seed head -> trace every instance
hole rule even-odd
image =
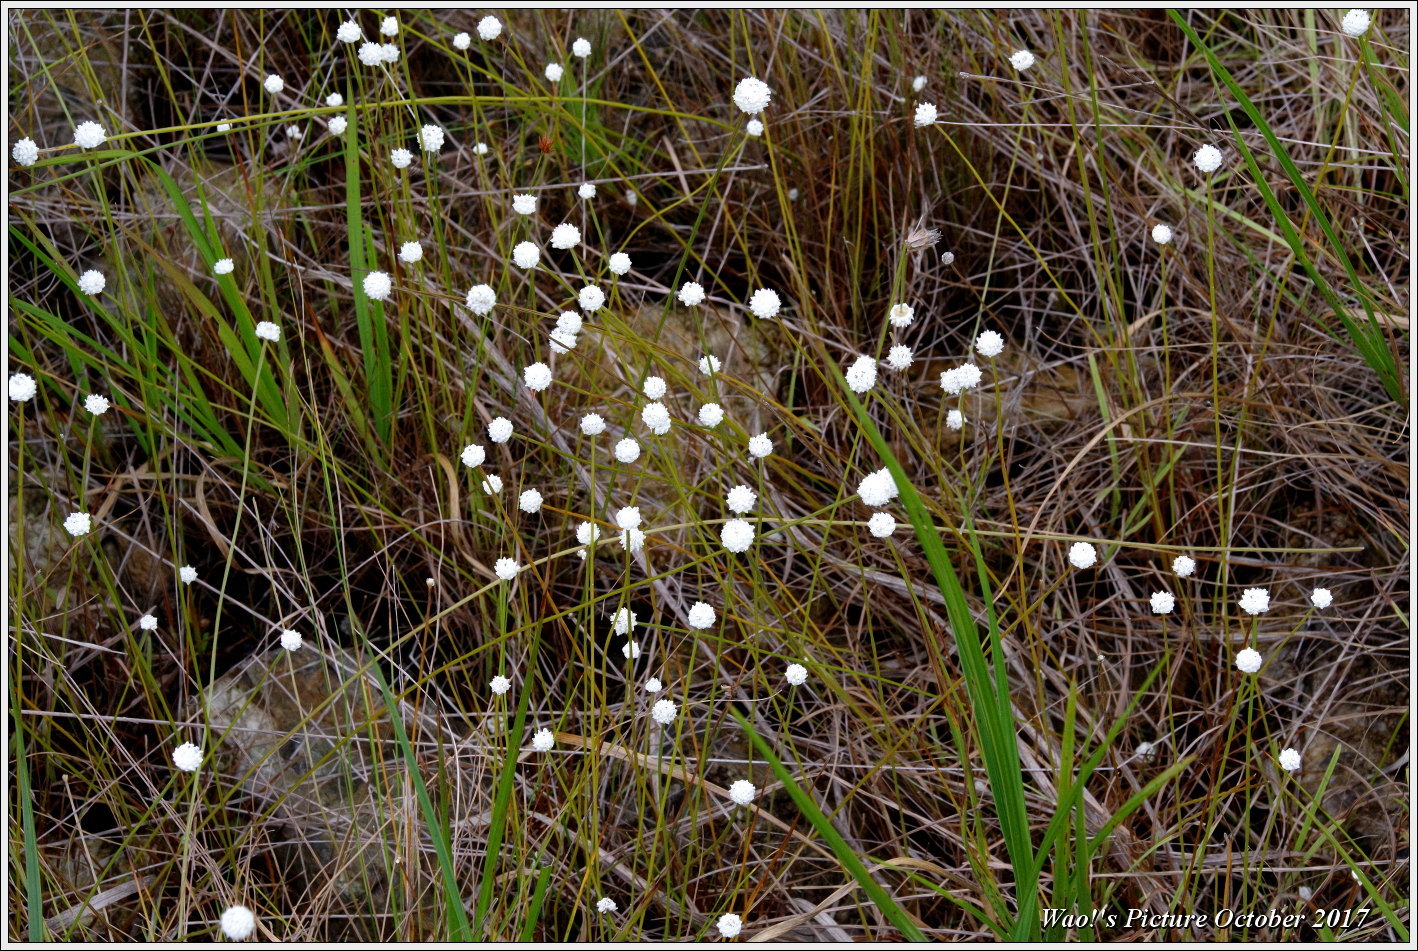
[[[578,196],[584,200],[589,200],[595,197],[597,189],[595,184],[590,182],[585,182],[580,185],[578,189]]]
[[[752,137],[760,137],[765,129],[764,125],[759,119],[755,118],[749,120],[745,128],[746,133]]]
[[[663,398],[667,390],[666,382],[660,376],[651,376],[645,380],[642,390],[645,396],[653,400],[659,400]]]
[[[390,156],[390,161],[395,168],[401,169],[408,168],[412,163],[414,157],[412,152],[403,148],[398,148],[391,151]]]
[[[651,694],[659,693],[663,688],[661,681],[657,678],[651,676],[644,685],[645,691]]]
[[[332,116],[327,123],[327,130],[333,135],[341,135],[346,131],[348,124],[346,117],[342,116]]]
[[[393,36],[397,35],[399,28],[398,22],[396,17],[390,16],[384,18],[381,23],[380,32],[385,35],[389,36]]]
[[[628,636],[633,630],[637,621],[636,613],[626,608],[621,608],[614,614],[612,624],[614,633],[623,636]]]
[[[979,384],[982,378],[981,372],[978,366],[973,363],[967,363],[943,372],[941,376],[941,386],[948,395],[956,395]]]
[[[913,92],[920,92],[925,86],[927,81],[927,77],[923,75],[918,75],[912,80],[911,87]]]
[[[718,372],[721,368],[722,364],[718,357],[713,355],[701,356],[698,365],[701,373],[707,376]]]

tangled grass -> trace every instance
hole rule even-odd
[[[394,36],[361,11],[362,40],[391,44],[393,57],[339,40],[335,11],[11,11],[9,144],[32,137],[39,161],[9,170],[10,370],[37,381],[33,399],[10,403],[10,938],[175,940],[244,932],[250,907],[258,939],[673,940],[740,936],[839,942],[909,938],[1408,940],[1408,12],[1386,9],[1356,38],[1326,11],[658,11],[501,12],[495,40],[469,11],[400,11]],[[976,386],[951,397],[938,385],[988,331],[1004,338]],[[733,92],[747,75],[772,89],[753,136]],[[552,336],[587,284],[605,292],[578,330]],[[859,484],[885,467],[901,496],[873,510]],[[1205,144],[1220,150],[1221,168],[1203,175],[1191,158]],[[79,122],[99,122],[105,142],[71,146]],[[203,749],[196,771],[173,769],[182,742]],[[1269,594],[1264,614],[1239,609],[1244,588]],[[92,516],[87,535],[60,530],[74,512]],[[1255,675],[1235,667],[1243,647],[1262,655]],[[482,313],[468,289],[486,284],[497,303]],[[1098,561],[1078,569],[1068,552],[1083,541]],[[740,484],[754,494],[744,513],[725,499]]]

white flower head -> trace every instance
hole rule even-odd
[[[1073,543],[1069,550],[1068,557],[1071,564],[1078,569],[1086,569],[1096,564],[1098,557],[1096,549],[1091,543],[1081,541]]]
[[[674,701],[667,698],[656,701],[652,708],[651,715],[655,722],[663,726],[667,726],[673,723],[677,716],[678,708]]]
[[[642,391],[646,397],[652,400],[659,400],[663,398],[667,391],[667,386],[663,378],[658,376],[650,376],[645,381],[642,388]]]
[[[477,31],[481,39],[489,42],[497,38],[500,34],[502,29],[502,25],[496,17],[489,15],[482,18],[477,25]]]
[[[553,748],[555,741],[555,737],[551,730],[544,728],[537,730],[534,735],[532,743],[533,749],[539,752],[546,752]]]
[[[579,545],[589,545],[600,538],[600,526],[593,522],[583,521],[578,525],[576,534]]]
[[[1346,12],[1341,22],[1341,29],[1346,35],[1356,38],[1362,36],[1369,28],[1371,21],[1370,14],[1364,9],[1352,9]]]
[[[372,300],[383,301],[389,298],[392,288],[392,280],[386,272],[380,271],[371,271],[363,280],[363,288],[367,296]]]
[[[348,124],[346,117],[337,115],[330,118],[327,124],[328,131],[333,135],[341,135],[346,131]]]
[[[557,320],[557,329],[571,334],[579,334],[583,326],[583,320],[580,314],[573,311],[567,310],[559,313]]]
[[[234,261],[230,258],[223,258],[216,261],[213,266],[213,272],[218,275],[223,275],[232,273],[234,269]]]
[[[716,612],[712,606],[702,601],[697,601],[691,607],[688,613],[688,623],[690,627],[698,629],[707,629],[713,626],[716,620]]]
[[[530,488],[525,490],[520,494],[518,503],[521,510],[529,514],[533,514],[539,511],[543,503],[543,497],[538,489]]]
[[[607,897],[601,897],[597,902],[595,908],[598,913],[612,913],[618,910],[618,906],[614,899]]]
[[[868,522],[868,529],[873,536],[879,538],[891,537],[897,526],[895,519],[887,512],[877,512],[872,515]]]
[[[513,195],[512,206],[515,213],[522,215],[532,215],[536,210],[536,205],[537,199],[535,195],[527,193]]]
[[[699,423],[703,426],[710,428],[716,427],[724,419],[724,411],[718,403],[709,402],[700,407],[697,416]]]
[[[581,431],[588,436],[595,436],[604,432],[606,424],[602,416],[596,413],[589,413],[584,416],[580,422]]]
[[[637,621],[637,615],[628,608],[620,608],[613,617],[612,625],[614,633],[623,636],[627,636],[633,631]]]
[[[573,43],[571,48],[573,55],[583,59],[589,57],[592,52],[592,47],[590,42],[583,37],[578,37]]]
[[[440,127],[429,123],[421,127],[419,135],[420,144],[423,150],[432,153],[438,153],[444,145],[445,139],[445,131]]]
[[[580,243],[581,237],[580,230],[571,224],[563,222],[555,227],[552,232],[550,242],[553,248],[564,250],[573,248]]]
[[[64,524],[65,529],[73,536],[78,537],[89,533],[92,526],[92,520],[90,515],[80,512],[75,512],[66,517]]]
[[[103,144],[107,137],[103,126],[93,121],[86,121],[75,127],[73,139],[74,143],[83,149],[91,149]]]
[[[107,398],[101,395],[95,394],[91,394],[86,397],[84,404],[86,411],[94,415],[102,415],[110,408],[111,404]]]
[[[877,374],[877,364],[874,359],[862,354],[845,373],[845,379],[850,389],[856,393],[863,393],[872,389],[875,385]]]
[[[761,433],[750,438],[748,444],[748,451],[752,457],[760,459],[765,458],[773,452],[773,443],[766,433]]]
[[[502,479],[497,475],[489,473],[482,483],[482,488],[485,494],[492,495],[500,493],[503,486]]]
[[[220,918],[220,926],[225,936],[234,941],[242,941],[249,937],[255,930],[255,915],[250,909],[242,905],[234,905],[223,912]]]
[[[398,61],[400,55],[400,51],[397,45],[389,43],[383,43],[378,48],[380,62],[387,64],[392,64]]]
[[[95,296],[101,293],[106,285],[106,278],[99,270],[90,269],[82,273],[77,282],[78,289],[83,293],[89,296]]]
[[[986,330],[979,335],[975,344],[976,349],[983,357],[990,358],[998,356],[1002,352],[1004,345],[1004,339],[1000,334],[992,330]]]
[[[927,82],[927,77],[924,75],[916,75],[912,81],[911,86],[913,92],[919,92],[923,89]]]
[[[152,631],[157,629],[158,625],[158,621],[157,617],[151,614],[144,614],[139,620],[138,625],[140,629],[147,631]]]
[[[1313,606],[1319,609],[1324,609],[1329,607],[1332,603],[1332,592],[1326,588],[1315,588],[1311,596],[1311,602]]]
[[[748,521],[741,519],[731,519],[724,524],[721,534],[721,542],[727,550],[734,553],[741,553],[745,551],[751,546],[754,539],[754,529]]]
[[[291,629],[286,629],[281,632],[280,641],[282,648],[290,652],[298,650],[303,646],[304,642],[302,634],[298,631]]]
[[[279,75],[273,74],[269,74],[265,79],[263,84],[266,91],[270,94],[274,95],[280,93],[284,88],[284,80]]]
[[[396,36],[399,30],[399,25],[396,17],[388,16],[382,20],[380,28],[381,33],[388,36]]]
[[[949,429],[956,431],[962,430],[966,420],[962,412],[958,409],[952,409],[947,412],[946,424]]]
[[[325,103],[327,107],[337,108],[343,105],[343,95],[337,91],[326,96]]]
[[[582,287],[578,294],[578,303],[582,310],[588,313],[594,313],[604,305],[605,299],[605,294],[600,288],[594,285],[587,285]]]
[[[722,368],[722,363],[718,357],[713,355],[706,355],[701,357],[698,364],[700,372],[707,376],[718,372]]]
[[[791,663],[785,670],[785,678],[790,685],[795,686],[801,686],[806,682],[808,675],[808,671],[806,667],[799,663]]]
[[[615,252],[609,258],[607,264],[609,270],[614,274],[621,276],[625,275],[630,271],[632,264],[630,256],[623,252]]]
[[[1170,243],[1173,239],[1173,231],[1171,227],[1164,223],[1158,223],[1151,229],[1151,237],[1157,244],[1162,245]]]
[[[1154,592],[1150,597],[1150,604],[1152,612],[1160,615],[1169,614],[1173,612],[1175,605],[1175,598],[1170,592]]]
[[[261,321],[257,323],[254,331],[257,338],[271,342],[279,342],[280,336],[280,329],[278,325],[270,321]]]
[[[897,371],[908,369],[914,361],[912,350],[906,345],[896,345],[891,348],[885,361],[888,367]]]
[[[1294,772],[1299,770],[1301,766],[1301,756],[1298,750],[1291,748],[1286,748],[1280,753],[1278,762],[1282,769],[1290,772]]]
[[[415,241],[402,242],[399,254],[399,259],[405,263],[415,263],[421,260],[424,253],[420,242]]]
[[[752,77],[746,77],[739,82],[733,94],[733,100],[736,106],[745,113],[751,116],[759,114],[770,104],[772,96],[772,90],[767,84],[760,80]]]
[[[643,548],[646,536],[644,532],[636,527],[619,532],[618,540],[625,550],[631,552],[640,552]],[[638,646],[636,649],[638,657]]]
[[[494,291],[488,284],[482,284],[471,287],[466,298],[466,305],[475,315],[482,316],[489,314],[496,304],[496,296]]]
[[[769,319],[777,315],[782,305],[778,294],[770,289],[759,289],[750,297],[749,306],[752,313],[761,319]]]
[[[179,576],[182,583],[190,585],[196,581],[198,576],[197,570],[192,565],[183,565],[179,570]]]
[[[518,565],[515,559],[508,557],[498,558],[495,564],[495,572],[498,578],[505,581],[509,581],[514,579],[518,572]]]
[[[578,189],[578,196],[584,200],[589,200],[595,197],[597,189],[595,184],[590,182],[583,182]]]
[[[200,767],[203,756],[201,748],[195,744],[188,742],[184,742],[173,751],[172,758],[175,767],[185,772],[196,772]]]
[[[635,506],[626,506],[618,510],[614,517],[614,521],[617,526],[622,529],[629,529],[639,527],[642,522],[642,517],[639,508]]]
[[[893,327],[904,328],[910,325],[914,319],[914,308],[908,303],[899,303],[892,306],[889,312],[889,322]]]
[[[729,787],[729,795],[731,800],[738,805],[749,805],[758,794],[754,784],[747,780],[737,780]]]
[[[498,444],[505,443],[510,439],[514,431],[513,424],[504,417],[496,417],[488,424],[488,433],[491,441]]]
[[[353,21],[346,21],[341,23],[337,29],[336,36],[339,41],[348,44],[359,41],[362,35],[360,28],[357,22]]]
[[[30,138],[26,137],[17,141],[12,148],[12,157],[18,165],[27,167],[34,165],[38,158],[39,152],[37,144]]]
[[[625,658],[632,661],[638,659],[641,654],[641,649],[637,641],[631,640],[622,646],[622,653]],[[628,530],[637,532],[639,530]],[[631,549],[638,550],[638,547]],[[643,537],[643,533],[639,533]]]
[[[664,687],[658,678],[652,677],[645,682],[644,687],[645,691],[651,694],[659,693]]]
[[[870,507],[877,508],[883,507],[898,496],[899,490],[889,468],[882,468],[871,473],[864,477],[859,484],[858,493],[864,503]]]
[[[937,107],[933,103],[927,102],[923,102],[916,105],[914,116],[914,123],[917,128],[932,125],[937,121],[938,115]]]
[[[466,32],[461,32],[454,35],[452,39],[452,43],[455,48],[461,51],[469,50],[471,43],[471,36]]]
[[[728,492],[726,498],[726,504],[731,511],[740,514],[748,512],[756,504],[757,496],[756,492],[746,485],[741,484],[733,486]]]
[[[10,400],[16,402],[24,402],[33,398],[37,392],[37,385],[35,380],[26,373],[15,373],[8,380],[8,395]]]
[[[1020,49],[1011,54],[1010,59],[1011,65],[1018,71],[1025,71],[1032,67],[1035,63],[1035,57],[1028,49]]]
[[[550,334],[550,348],[553,353],[564,353],[575,348],[578,341],[577,335],[561,329],[554,329]]]
[[[510,691],[511,687],[511,683],[510,679],[503,675],[495,675],[489,683],[489,687],[495,695],[504,695]]]
[[[285,128],[285,132],[288,138],[295,140],[303,139],[304,132],[298,124],[291,124]]]
[[[943,372],[941,376],[941,386],[948,395],[957,395],[967,389],[973,388],[981,382],[982,374],[978,366],[973,363],[967,363]]]
[[[763,122],[756,118],[752,118],[746,125],[745,130],[748,135],[752,137],[760,137],[765,129]]]
[[[1252,615],[1258,615],[1265,612],[1269,609],[1269,594],[1264,588],[1247,588],[1243,592],[1238,604],[1243,611]]]
[[[723,938],[730,939],[736,937],[742,930],[742,919],[736,914],[728,913],[720,916],[716,923],[716,927]]]
[[[620,463],[627,464],[635,462],[640,456],[640,446],[633,438],[627,437],[617,442],[614,448],[614,456]]]
[[[1173,561],[1171,567],[1175,574],[1179,577],[1188,577],[1192,575],[1196,568],[1196,561],[1187,555],[1178,555]]]
[[[1248,674],[1255,674],[1261,668],[1263,660],[1262,655],[1257,651],[1251,648],[1245,648],[1238,652],[1235,659],[1236,667],[1242,672]]]
[[[473,468],[482,465],[486,457],[485,449],[481,446],[476,444],[469,444],[464,447],[461,453],[461,460],[466,467]]]
[[[391,151],[390,156],[390,161],[395,168],[401,169],[408,168],[412,163],[414,157],[412,152],[403,148],[398,148]]]
[[[545,363],[538,362],[524,367],[524,382],[529,389],[540,392],[548,388],[552,381],[552,373],[550,369]]]
[[[659,402],[653,402],[646,405],[642,410],[642,419],[646,426],[656,435],[663,435],[669,432],[671,425],[671,419],[668,411],[664,404]]]
[[[357,55],[361,63],[371,67],[379,65],[383,60],[383,54],[379,43],[371,42],[363,42],[359,48]]]
[[[1214,146],[1207,144],[1202,146],[1194,153],[1193,160],[1197,169],[1203,173],[1213,173],[1221,167],[1223,159],[1221,151]]]
[[[554,62],[549,62],[545,68],[544,73],[547,80],[553,83],[557,82],[562,78],[564,70],[561,64]]]
[[[691,281],[685,283],[681,288],[677,294],[679,301],[687,306],[695,306],[702,302],[705,298],[705,291],[702,285],[696,282]]]

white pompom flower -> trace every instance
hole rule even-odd
[[[93,149],[104,143],[107,137],[103,126],[93,121],[86,121],[75,127],[73,138],[74,143],[84,149]]]
[[[937,107],[933,103],[927,102],[923,102],[916,105],[914,116],[914,124],[917,128],[932,125],[937,121],[938,115]]]
[[[899,490],[889,468],[883,468],[870,473],[861,480],[858,487],[858,493],[864,504],[874,508],[879,508],[888,504],[899,495]]]
[[[1347,11],[1341,21],[1341,29],[1348,36],[1355,38],[1362,36],[1369,29],[1371,22],[1371,15],[1364,9],[1352,9]]]
[[[503,675],[495,675],[489,683],[489,687],[495,695],[506,695],[510,690],[512,685],[510,679]]]
[[[1281,768],[1289,772],[1293,772],[1298,771],[1301,767],[1301,755],[1298,750],[1291,748],[1287,748],[1281,751],[1278,761]]]
[[[646,405],[642,410],[642,419],[646,426],[656,435],[665,435],[671,429],[671,418],[667,409],[662,402],[653,402]]]
[[[761,113],[771,102],[772,90],[765,82],[753,77],[746,77],[738,83],[733,94],[733,100],[736,106],[745,113],[751,116]]]
[[[533,488],[522,491],[519,497],[519,507],[524,513],[533,514],[539,511],[543,503],[543,497],[539,490]]]
[[[392,288],[392,280],[386,272],[380,271],[372,271],[363,279],[363,288],[367,296],[372,300],[383,301],[389,298]]]
[[[583,59],[589,57],[592,52],[592,47],[590,42],[583,37],[578,37],[573,43],[571,49],[573,55]]]
[[[1035,56],[1028,49],[1020,49],[1011,54],[1010,59],[1011,65],[1018,71],[1025,71],[1032,67],[1035,63]]]
[[[573,311],[568,310],[560,312],[557,318],[557,329],[572,334],[579,334],[583,326],[583,319],[580,314]]]
[[[949,429],[956,431],[962,430],[966,420],[962,412],[958,409],[952,409],[947,412],[946,424]]]
[[[912,81],[911,86],[912,91],[918,93],[923,89],[927,82],[927,77],[924,75],[916,75]]]
[[[420,145],[424,151],[437,154],[445,143],[445,131],[439,126],[428,124],[421,127],[419,135]]]
[[[498,578],[505,581],[509,581],[514,579],[518,573],[519,568],[516,560],[509,557],[498,558],[495,564],[495,572]]]
[[[667,391],[667,386],[663,378],[658,376],[651,376],[646,379],[642,387],[642,391],[646,397],[652,400],[659,400],[663,398]]]
[[[1076,568],[1085,569],[1096,564],[1098,557],[1096,549],[1091,543],[1081,541],[1073,543],[1068,553],[1069,562]]]
[[[507,442],[513,434],[514,428],[512,423],[504,417],[496,417],[488,424],[488,433],[491,441],[499,444]]]
[[[89,269],[82,273],[77,282],[78,289],[87,296],[96,296],[102,292],[106,285],[106,278],[99,270]]]
[[[891,348],[886,359],[886,363],[891,369],[899,371],[908,369],[914,361],[913,353],[910,347],[903,345],[896,345]]]
[[[1187,555],[1178,555],[1173,561],[1171,567],[1175,574],[1179,577],[1188,577],[1192,575],[1196,568],[1196,561]]]
[[[461,32],[453,36],[452,41],[453,46],[460,51],[464,51],[469,49],[471,44],[471,38],[469,34],[465,32]]]
[[[596,413],[588,413],[582,417],[580,424],[580,428],[583,433],[588,436],[595,436],[603,433],[606,427],[605,421],[603,417]]]
[[[718,357],[714,355],[706,355],[701,357],[698,363],[699,370],[702,374],[707,376],[718,372],[722,368],[722,363]]]
[[[381,22],[380,32],[387,36],[396,36],[399,30],[399,25],[396,17],[390,16],[384,18]]]
[[[1174,236],[1172,228],[1165,223],[1158,223],[1151,229],[1151,236],[1155,243],[1162,245],[1168,244],[1172,241]]]
[[[486,457],[485,449],[481,446],[476,444],[469,444],[464,447],[461,453],[461,460],[464,465],[470,468],[474,468],[483,464]]]
[[[757,493],[747,485],[741,484],[731,487],[726,496],[726,504],[731,511],[740,514],[750,511],[757,502]]]
[[[793,686],[800,686],[804,684],[808,677],[808,671],[806,667],[799,663],[791,663],[786,669],[784,675],[788,683]]]
[[[1251,648],[1245,648],[1238,652],[1235,659],[1236,668],[1245,674],[1256,674],[1262,666],[1263,660],[1262,655],[1257,651]]]
[[[641,654],[641,649],[637,641],[631,640],[622,646],[622,656],[628,660],[635,660],[639,658]],[[629,531],[636,532],[641,535],[643,545],[643,533],[638,533],[638,530],[627,530]],[[638,550],[637,546],[631,550]]]
[[[695,306],[702,302],[705,298],[705,291],[702,285],[696,282],[691,281],[685,283],[678,292],[677,296],[680,302],[688,306]]]
[[[402,169],[408,168],[412,163],[414,157],[412,152],[403,148],[398,148],[391,151],[390,156],[391,163],[395,168]]]
[[[179,577],[182,583],[189,585],[195,582],[198,577],[198,572],[193,566],[189,565],[180,566],[179,573]]]
[[[615,252],[609,258],[607,264],[608,269],[614,274],[621,276],[625,275],[630,271],[632,264],[630,256],[623,252]]]
[[[274,322],[268,321],[261,321],[257,323],[254,331],[257,338],[274,343],[279,342],[280,336],[280,328]]]
[[[337,108],[343,105],[344,101],[343,96],[340,92],[336,91],[331,93],[326,97],[325,101],[326,107]]]
[[[1269,608],[1269,594],[1264,588],[1246,588],[1238,602],[1239,607],[1248,614],[1257,615],[1266,612]]]
[[[485,494],[492,495],[499,494],[503,487],[502,479],[497,475],[489,473],[482,483],[482,488]]]
[[[362,64],[371,67],[379,65],[383,60],[383,55],[379,44],[374,42],[363,42],[359,48],[357,54],[358,58]]]
[[[594,285],[586,285],[578,292],[578,304],[582,310],[588,313],[593,313],[597,311],[605,304],[605,294],[600,288]]]
[[[729,798],[738,805],[749,805],[757,795],[757,790],[752,782],[743,779],[734,781],[729,788]]]
[[[1154,592],[1150,597],[1150,604],[1152,612],[1155,614],[1163,615],[1172,613],[1175,607],[1175,598],[1170,592]]]
[[[339,41],[348,44],[358,42],[362,36],[362,32],[356,21],[346,21],[341,23],[337,29],[336,36]]]
[[[892,306],[888,315],[891,326],[898,328],[904,328],[910,325],[914,319],[914,308],[909,303],[899,303]]]
[[[564,69],[562,65],[554,62],[550,62],[545,67],[544,74],[547,80],[553,83],[559,82],[563,75]]]
[[[844,375],[849,388],[856,393],[864,393],[869,391],[874,387],[877,376],[877,362],[869,356],[861,355],[846,371]]]
[[[94,415],[101,415],[108,411],[111,406],[110,402],[106,397],[96,394],[91,394],[86,397],[84,404],[86,411]]]
[[[644,689],[647,693],[654,694],[659,692],[663,689],[663,685],[658,678],[652,677],[644,683]]]
[[[663,726],[667,726],[673,723],[677,716],[678,708],[674,701],[666,698],[656,701],[652,708],[651,715],[655,722]]]
[[[1208,174],[1216,171],[1222,166],[1223,158],[1222,152],[1213,145],[1207,144],[1200,147],[1193,155],[1193,161],[1198,170]]]
[[[270,74],[265,79],[263,84],[266,91],[270,94],[274,95],[280,93],[284,88],[284,82],[283,78],[275,74]]]
[[[777,315],[781,307],[781,302],[778,294],[771,289],[759,289],[750,297],[749,306],[752,313],[761,319],[769,319]]]
[[[497,38],[501,32],[503,26],[498,19],[494,16],[489,15],[482,18],[477,25],[477,31],[481,39],[489,42]]]
[[[580,230],[571,224],[563,222],[555,227],[552,232],[550,242],[553,247],[560,250],[568,250],[580,243],[581,237]]]
[[[471,288],[466,297],[466,305],[475,315],[484,316],[492,311],[496,303],[496,296],[494,291],[488,284],[480,284]]]
[[[897,526],[895,519],[887,512],[877,512],[872,515],[868,521],[868,529],[873,536],[879,538],[891,537]]]
[[[225,275],[234,272],[234,261],[230,258],[223,258],[216,261],[213,265],[213,272],[218,275]]]
[[[343,116],[335,116],[330,118],[327,124],[327,128],[330,134],[337,136],[341,135],[347,130],[348,124],[348,120]]]
[[[544,363],[538,362],[524,367],[524,382],[529,389],[539,392],[547,389],[552,381],[552,370]]]
[[[223,912],[220,918],[220,926],[225,936],[234,941],[242,941],[251,936],[255,929],[256,920],[253,912],[244,905],[234,905]]]
[[[719,404],[711,402],[700,407],[697,417],[700,424],[708,428],[715,428],[724,418],[724,411]]]
[[[629,529],[638,527],[642,522],[642,517],[639,508],[635,506],[626,506],[618,510],[615,514],[613,521],[620,529]]]
[[[749,120],[745,128],[746,133],[750,136],[756,138],[761,136],[765,128],[764,124],[759,119],[755,118]]]
[[[286,629],[282,631],[280,638],[280,644],[282,648],[289,652],[300,650],[304,643],[304,638],[300,632],[292,629]]]
[[[35,380],[26,373],[15,373],[9,379],[7,392],[10,400],[16,402],[25,402],[33,398],[37,392],[37,385]]]
[[[39,150],[37,145],[31,138],[25,137],[16,142],[12,148],[12,157],[17,164],[26,167],[34,165],[39,156]]]
[[[727,550],[733,553],[741,553],[745,551],[752,545],[754,538],[754,529],[748,521],[741,519],[731,519],[724,524],[721,534],[721,542]]]
[[[551,351],[556,354],[565,353],[575,348],[578,341],[577,335],[560,329],[555,329],[549,334]]]
[[[742,930],[742,919],[737,914],[728,913],[720,916],[716,923],[716,928],[724,938],[731,939],[737,936]]]
[[[184,742],[173,751],[172,758],[174,766],[178,769],[185,772],[194,772],[199,769],[203,758],[203,754],[201,748],[195,744],[188,742]]]
[[[532,746],[535,751],[542,752],[547,752],[553,748],[555,741],[555,737],[551,730],[543,728],[535,732],[532,742]]]
[[[716,620],[716,612],[712,606],[699,600],[691,606],[687,617],[689,626],[696,629],[707,629],[713,626]]]
[[[65,529],[73,536],[78,537],[88,534],[92,527],[92,518],[87,513],[75,512],[66,517],[64,524]]]
[[[402,262],[411,264],[420,261],[423,257],[424,252],[419,241],[409,241],[402,243],[398,257]]]
[[[761,433],[750,438],[748,444],[748,451],[753,458],[761,459],[766,457],[772,453],[773,449],[773,443],[766,433]]]
[[[530,215],[535,213],[537,200],[536,196],[528,193],[513,195],[512,205],[513,211],[520,215]]]
[[[138,625],[140,629],[147,631],[153,631],[157,629],[158,625],[158,621],[157,617],[151,614],[144,614],[139,620]]]
[[[975,344],[976,349],[983,357],[990,358],[998,356],[1002,352],[1004,345],[1004,338],[994,330],[986,330],[979,335]]]
[[[621,636],[627,636],[633,631],[637,621],[637,615],[628,608],[620,608],[613,617],[612,624],[614,633]]]
[[[615,459],[624,464],[634,463],[640,456],[640,446],[633,438],[627,437],[617,442],[614,448]]]
[[[595,197],[597,191],[596,184],[589,182],[583,182],[578,189],[578,196],[584,200],[589,200]]]
[[[941,387],[949,395],[957,395],[967,389],[975,387],[981,382],[982,374],[978,366],[973,363],[967,363],[943,372],[941,376]]]
[[[597,902],[595,907],[597,912],[602,914],[615,912],[618,908],[617,904],[614,899],[607,897],[601,897]]]
[[[1332,592],[1326,588],[1316,588],[1312,593],[1311,598],[1311,602],[1315,608],[1322,609],[1328,608],[1332,603]]]

